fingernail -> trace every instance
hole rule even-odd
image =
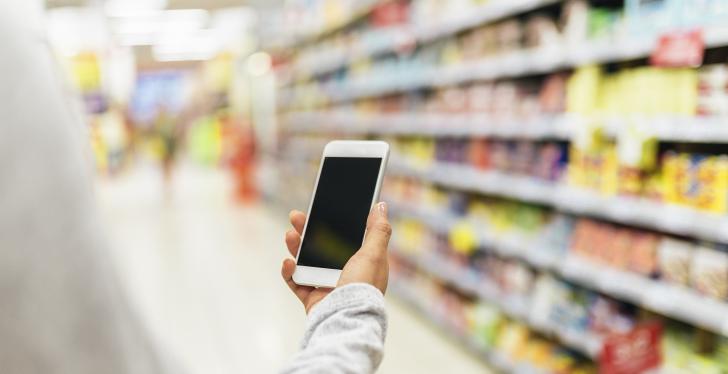
[[[387,206],[386,202],[379,202],[377,205],[377,209],[379,213],[379,215],[386,218],[387,216]]]

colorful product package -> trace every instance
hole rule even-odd
[[[691,286],[704,295],[721,300],[728,298],[728,253],[704,246],[700,246],[695,251],[691,265],[690,274]]]
[[[688,202],[685,198],[689,183],[689,177],[690,161],[688,156],[684,154],[679,154],[675,152],[668,152],[662,156],[663,167],[664,193],[665,202],[672,204],[684,205]]]
[[[529,330],[524,324],[513,322],[511,322],[504,325],[501,331],[496,344],[497,348],[510,356],[520,356],[522,355],[529,338]]]
[[[625,196],[637,197],[642,195],[644,186],[644,172],[638,168],[621,165],[618,172],[618,195]]]
[[[683,153],[679,154],[669,151],[664,157],[665,191],[666,202],[694,207],[694,208],[715,213],[725,214],[728,210],[728,157],[721,156],[692,155]]]
[[[691,328],[683,324],[669,323],[664,330],[662,345],[663,359],[662,369],[668,373],[682,373],[686,370],[688,363],[693,355],[692,342],[693,338]]]
[[[688,285],[690,280],[690,269],[692,256],[694,252],[692,244],[686,241],[678,240],[670,238],[663,238],[658,249],[659,265],[661,278],[668,282],[683,285]]]
[[[612,241],[616,233],[616,228],[612,225],[601,223],[596,223],[596,229],[589,239],[591,243],[590,248],[590,257],[604,262],[608,262],[610,257],[610,252],[612,252]]]
[[[469,163],[477,169],[480,170],[488,170],[491,166],[489,146],[489,143],[487,139],[475,139],[471,141],[469,149]]]
[[[658,269],[657,252],[658,246],[661,238],[656,234],[645,232],[635,233],[632,245],[632,251],[630,252],[629,263],[629,269],[632,271],[645,276],[650,277],[656,274]]]
[[[492,347],[495,343],[498,332],[503,320],[502,315],[498,309],[491,305],[483,303],[478,303],[471,311],[470,316],[472,331],[476,341],[483,345],[485,347]]]
[[[695,160],[694,178],[696,191],[692,197],[692,205],[698,209],[721,214],[728,212],[728,156],[710,156],[699,158]]]
[[[634,239],[633,230],[624,228],[619,228],[614,231],[614,235],[611,241],[610,249],[606,254],[605,262],[611,266],[618,269],[627,269],[630,264],[630,259],[631,253],[634,249],[635,240]]]

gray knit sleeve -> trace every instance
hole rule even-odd
[[[361,283],[348,285],[336,289],[315,306],[309,315],[301,350],[281,373],[371,373],[376,370],[382,359],[387,326],[384,298],[381,292],[373,286]]]

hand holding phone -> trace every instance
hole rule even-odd
[[[391,230],[389,226],[385,204],[374,205],[378,198],[389,150],[387,143],[376,141],[334,141],[327,144],[324,151],[312,198],[308,217],[300,212],[292,213],[290,219],[296,231],[286,233],[286,240],[289,250],[296,258],[296,264],[289,260],[284,262],[282,271],[285,280],[309,309],[309,304],[305,299],[319,299],[329,292],[323,289],[354,282],[366,282],[375,285],[384,293],[388,271],[386,259],[386,248]]]
[[[342,270],[337,287],[352,283],[369,283],[385,294],[387,286],[389,269],[388,265],[387,248],[391,232],[391,227],[387,218],[387,205],[383,202],[376,205],[372,210],[367,220],[366,235],[362,247],[351,257]],[[292,278],[296,268],[295,260],[288,258],[283,261],[282,270],[282,277],[290,288],[303,304],[307,313],[317,303],[334,289],[328,288],[299,285],[294,282]],[[286,232],[285,239],[286,245],[291,255],[296,257],[301,241],[301,235],[306,218],[305,213],[298,211],[291,211],[289,216],[293,229]]]

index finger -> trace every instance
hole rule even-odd
[[[306,219],[306,215],[302,212],[297,210],[292,210],[289,214],[289,219],[294,228],[298,233],[300,235],[302,235]]]

